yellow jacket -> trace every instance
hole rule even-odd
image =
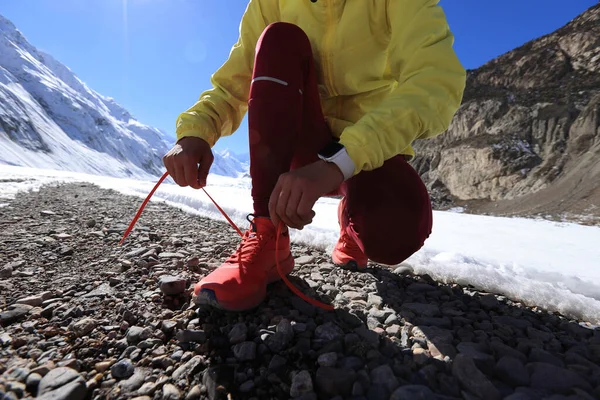
[[[250,0],[241,22],[239,40],[234,46],[227,61],[211,77],[213,88],[204,92],[193,106],[178,117],[176,130],[178,139],[189,136],[202,137],[212,146],[220,137],[230,135],[237,130],[246,112],[256,43],[263,30],[271,23],[280,21],[296,24],[306,32],[312,44],[323,111],[332,130],[346,148],[356,167],[355,172],[377,169],[388,159],[399,154],[415,157],[411,143],[416,139],[434,137],[447,129],[462,100],[466,76],[466,72],[452,48],[454,40],[443,11],[437,4],[439,0],[318,0],[314,2],[307,0]]]

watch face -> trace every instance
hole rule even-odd
[[[319,155],[326,158],[330,158],[332,157],[344,148],[345,147],[341,144],[337,142],[331,142],[322,149],[319,153]]]

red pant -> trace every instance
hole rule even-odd
[[[318,160],[317,152],[333,138],[322,112],[315,73],[311,45],[307,36],[298,26],[285,23],[276,23],[267,27],[258,41],[248,109],[252,187],[255,215],[268,216],[268,201],[280,175]],[[431,232],[432,224],[432,211],[428,192],[416,171],[400,155],[386,161],[382,167],[372,171],[364,171],[343,183],[338,192],[346,197],[346,207],[342,224],[371,260],[385,264],[398,264],[420,249]]]

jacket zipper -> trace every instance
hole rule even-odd
[[[335,22],[332,7],[335,6],[329,3],[331,2],[326,2],[327,21],[327,25],[324,42],[324,48],[323,52],[324,58],[324,66],[325,80],[329,93],[333,96],[337,96],[334,85],[333,78],[332,66],[331,57],[331,52],[334,29]]]

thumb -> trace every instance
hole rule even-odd
[[[207,177],[211,166],[213,161],[212,153],[210,156],[206,156],[201,159],[199,163],[198,172],[198,181],[201,187],[207,186],[206,185]]]

